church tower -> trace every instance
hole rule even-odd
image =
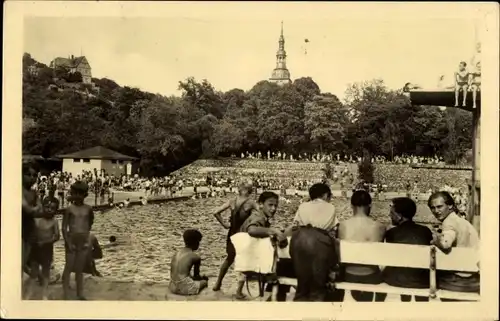
[[[283,22],[281,22],[281,34],[279,40],[279,48],[276,55],[276,68],[273,70],[272,75],[269,81],[276,83],[280,85],[291,83],[290,74],[286,66],[286,52],[284,48],[285,42],[283,34]]]

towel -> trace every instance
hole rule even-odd
[[[248,233],[240,232],[231,236],[231,240],[236,250],[236,255],[234,269],[237,272],[253,272],[263,274],[269,274],[273,272],[274,258],[274,248],[271,242],[270,238],[257,238],[251,237]]]

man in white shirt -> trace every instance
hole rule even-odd
[[[331,198],[331,192],[328,186],[322,183],[318,183],[313,185],[309,191],[310,197],[310,201],[301,204],[298,209],[295,216],[294,221],[294,226],[303,226],[310,225],[314,227],[328,231],[332,231],[338,222],[334,206],[329,202]],[[317,189],[319,193],[324,193],[319,196],[315,195],[311,195],[311,192],[316,192]]]
[[[471,223],[457,214],[457,208],[453,199],[449,193],[445,191],[439,191],[434,193],[429,197],[428,206],[433,214],[442,224],[441,233],[434,233],[433,239],[433,243],[445,253],[449,253],[453,247],[466,247],[479,249],[479,235]],[[441,289],[463,292],[479,292],[479,273],[441,272],[438,275],[438,287]]]
[[[298,283],[294,301],[326,301],[328,292],[328,284],[331,272],[335,270],[338,264],[338,258],[335,247],[334,235],[337,222],[335,207],[329,203],[332,194],[330,188],[325,183],[318,183],[311,186],[309,190],[310,201],[300,204],[295,217],[293,227],[288,229],[286,233],[292,235],[290,246],[290,255]]]

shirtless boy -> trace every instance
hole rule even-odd
[[[208,284],[208,278],[205,276],[200,276],[201,257],[196,253],[194,252],[198,250],[202,238],[202,234],[197,229],[189,229],[184,232],[183,237],[186,246],[174,254],[171,260],[171,269],[170,274],[171,280],[169,286],[170,291],[175,294],[184,295],[195,295],[200,293]],[[191,275],[191,269],[193,269],[193,275]]]
[[[40,274],[39,272],[40,266],[42,271],[42,300],[48,300],[48,287],[50,280],[50,275],[51,265],[53,261],[53,244],[60,239],[60,235],[58,222],[54,217],[56,212],[59,207],[59,201],[54,198],[46,198],[43,204],[45,212],[53,216],[50,218],[35,218],[35,235],[31,249],[32,249],[32,255],[30,263],[30,282],[29,293],[26,299],[30,299],[32,295],[33,286],[37,281]]]
[[[63,285],[64,297],[67,301],[69,293],[69,278],[72,270],[75,270],[75,275],[77,291],[77,296],[79,300],[85,300],[83,293],[83,271],[87,262],[88,254],[90,250],[90,232],[94,219],[94,215],[91,207],[83,203],[88,194],[88,186],[84,182],[78,181],[71,186],[71,196],[73,203],[67,208],[63,218],[62,227],[62,233],[65,241],[66,249],[66,260],[63,275]]]
[[[469,73],[466,69],[467,64],[466,63],[462,61],[459,65],[459,69],[455,74],[455,107],[459,107],[459,93],[462,88],[463,96],[463,101],[462,106],[466,107],[466,101],[468,89],[470,85]]]

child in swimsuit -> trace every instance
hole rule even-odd
[[[43,203],[44,212],[53,216],[50,218],[35,218],[35,237],[32,246],[32,253],[30,263],[30,279],[31,283],[35,283],[38,279],[40,275],[40,268],[41,266],[42,286],[42,296],[43,300],[48,300],[48,287],[50,280],[50,272],[53,259],[53,244],[60,239],[60,235],[58,223],[54,216],[59,206],[59,201],[55,198],[50,198],[46,197]],[[31,296],[31,292],[28,297],[29,299]],[[33,285],[28,288],[32,289]]]
[[[170,274],[171,280],[169,286],[170,291],[175,294],[182,295],[195,295],[200,293],[208,284],[208,277],[204,276],[200,276],[201,257],[194,251],[197,251],[203,235],[197,229],[189,229],[184,232],[183,236],[185,247],[176,252],[173,256],[171,262],[171,269]],[[191,276],[191,269],[193,269],[193,273]]]
[[[65,299],[68,299],[69,279],[71,272],[74,268],[77,288],[77,296],[79,300],[85,300],[83,293],[83,270],[85,266],[90,248],[90,232],[94,219],[94,215],[92,209],[89,205],[84,204],[84,200],[88,194],[88,186],[84,182],[78,181],[71,186],[71,192],[72,204],[67,208],[63,218],[62,227],[66,250],[66,260],[63,275],[63,289]]]
[[[459,100],[459,93],[462,88],[463,95],[463,99],[462,106],[466,107],[466,101],[468,89],[470,85],[469,80],[469,73],[466,69],[467,64],[466,63],[462,61],[459,65],[459,69],[455,74],[455,107],[459,106],[458,98]]]

